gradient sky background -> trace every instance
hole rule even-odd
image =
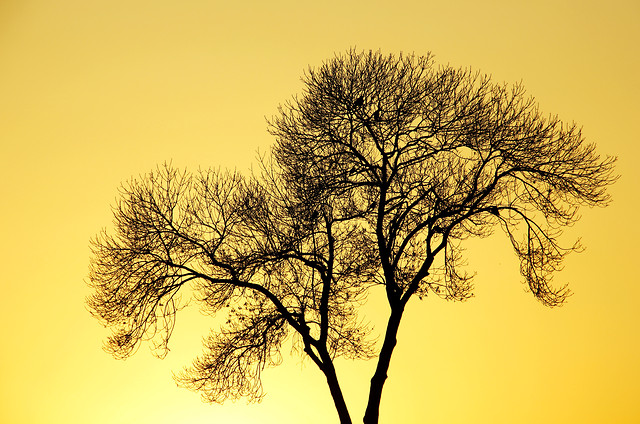
[[[285,354],[285,365],[265,372],[266,399],[260,404],[248,405],[243,401],[212,407],[201,402],[198,395],[176,387],[171,376],[201,353],[201,339],[211,324],[192,306],[179,315],[170,354],[163,362],[152,357],[146,345],[127,361],[116,361],[100,349],[106,332],[84,307],[90,238],[111,223],[111,211],[120,183],[169,159],[178,167],[226,167],[249,171],[258,150],[266,153],[272,140],[266,131],[265,117],[275,114],[277,105],[300,91],[303,70],[351,47],[392,52],[434,52],[437,63],[465,66],[491,74],[496,82],[522,82],[544,112],[581,124],[587,140],[598,144],[599,153],[619,156],[617,184],[612,188],[613,204],[606,209],[582,210],[583,220],[566,232],[567,243],[580,236],[588,250],[570,256],[555,281],[570,283],[574,294],[563,308],[546,309],[524,291],[516,259],[503,235],[468,243],[468,269],[477,271],[475,298],[460,305],[432,298],[412,301],[405,316],[382,401],[381,423],[640,423],[640,286],[637,282],[639,183],[640,12],[639,1],[371,1],[256,1],[250,2],[138,0],[1,0],[0,5],[0,417],[0,422],[16,424],[318,423],[338,422],[327,387],[313,364]],[[354,422],[361,421],[374,362],[339,362],[338,366]],[[368,310],[377,309],[375,297]]]

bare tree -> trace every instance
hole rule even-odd
[[[205,353],[176,378],[182,385],[201,392],[207,401],[218,402],[243,396],[256,401],[262,397],[261,370],[281,361],[280,348],[290,336],[301,354],[308,356],[325,375],[341,423],[352,423],[334,367],[334,358],[379,358],[371,383],[364,423],[377,423],[381,396],[404,309],[410,298],[432,295],[459,302],[472,296],[471,277],[459,269],[462,241],[471,236],[485,237],[498,227],[507,234],[521,263],[521,273],[533,296],[547,306],[561,305],[570,293],[566,287],[552,287],[551,278],[566,254],[580,246],[561,247],[558,242],[562,228],[576,221],[578,206],[604,206],[610,200],[604,189],[616,179],[613,173],[614,157],[600,158],[575,124],[566,125],[556,117],[544,117],[522,87],[496,84],[487,76],[465,70],[434,66],[432,57],[349,51],[304,74],[305,92],[282,106],[268,125],[276,140],[271,157],[263,160],[261,173],[250,177],[210,170],[192,174],[166,166],[123,186],[121,199],[115,210],[115,236],[105,232],[94,239],[90,283],[96,292],[87,300],[92,313],[114,331],[106,347],[116,358],[131,355],[142,340],[152,340],[159,356],[165,355],[179,306],[178,292],[189,285],[208,314],[227,313],[228,323],[210,334],[205,344]],[[371,331],[357,315],[371,287],[383,285],[390,310],[380,349],[369,336]]]

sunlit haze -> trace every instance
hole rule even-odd
[[[10,424],[73,424],[338,423],[338,419],[324,378],[311,362],[284,349],[284,365],[266,370],[263,381],[267,395],[261,403],[229,402],[219,406],[202,403],[198,394],[177,387],[172,377],[202,352],[202,339],[217,322],[203,316],[195,303],[179,314],[169,353],[164,361],[154,358],[145,343],[130,359],[118,362],[101,349],[108,332],[88,312],[85,303],[91,236],[112,226],[112,209],[120,184],[167,161],[180,168],[231,168],[248,174],[273,141],[264,120],[276,113],[278,105],[302,90],[300,78],[304,70],[353,47],[386,53],[434,53],[436,63],[479,70],[499,82],[521,82],[543,112],[580,125],[587,141],[596,143],[599,154],[618,156],[619,181],[609,189],[614,201],[609,207],[581,210],[582,219],[562,236],[567,245],[580,237],[587,250],[569,256],[554,282],[569,283],[573,294],[562,308],[546,308],[525,291],[517,259],[503,234],[466,243],[467,270],[475,273],[475,297],[463,303],[432,298],[411,300],[404,317],[381,403],[380,423],[489,424],[640,423],[640,340],[638,336],[640,287],[635,267],[640,253],[638,225],[629,221],[640,209],[638,185],[640,180],[638,124],[640,88],[640,1],[614,1],[374,1],[155,1],[3,0],[0,4],[0,287],[0,422]],[[338,372],[354,422],[361,422],[375,361],[337,361]],[[382,329],[387,311],[381,291],[372,293],[364,318]]]

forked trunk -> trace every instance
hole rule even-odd
[[[340,419],[340,424],[352,424],[352,423],[344,397],[339,384],[335,370],[332,363],[329,360],[322,370],[325,375],[330,391],[333,400]]]
[[[367,406],[363,420],[364,424],[377,424],[379,417],[379,409],[383,387],[387,377],[387,373],[393,351],[397,342],[397,333],[403,312],[403,308],[399,308],[391,312],[388,323],[384,341],[379,357],[376,370],[371,380],[370,392]]]

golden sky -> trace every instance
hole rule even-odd
[[[198,395],[176,387],[171,376],[198,355],[209,324],[193,306],[180,315],[167,359],[154,359],[145,345],[127,361],[116,361],[100,349],[106,333],[84,306],[90,237],[111,224],[111,209],[120,183],[170,159],[177,167],[228,167],[246,171],[271,144],[264,117],[274,115],[277,105],[301,90],[301,71],[349,48],[380,49],[385,53],[433,51],[438,63],[470,67],[491,74],[497,82],[522,82],[544,112],[583,125],[583,134],[604,154],[618,155],[621,178],[611,190],[615,201],[606,209],[582,210],[583,219],[567,232],[567,242],[581,236],[587,251],[569,256],[556,282],[569,282],[574,294],[563,308],[546,309],[524,291],[516,260],[503,236],[468,243],[468,270],[477,271],[475,298],[463,304],[431,299],[409,303],[382,400],[381,423],[640,423],[640,288],[637,270],[640,233],[632,220],[639,213],[638,125],[640,89],[640,4],[637,0],[581,1],[335,1],[1,0],[0,11],[0,422],[14,424],[329,423],[338,421],[326,384],[311,362],[286,355],[284,365],[265,372],[266,399],[260,404],[246,405],[244,401],[211,406],[201,403]],[[374,362],[340,362],[338,366],[354,422],[361,421]],[[375,297],[369,311],[377,309]]]

